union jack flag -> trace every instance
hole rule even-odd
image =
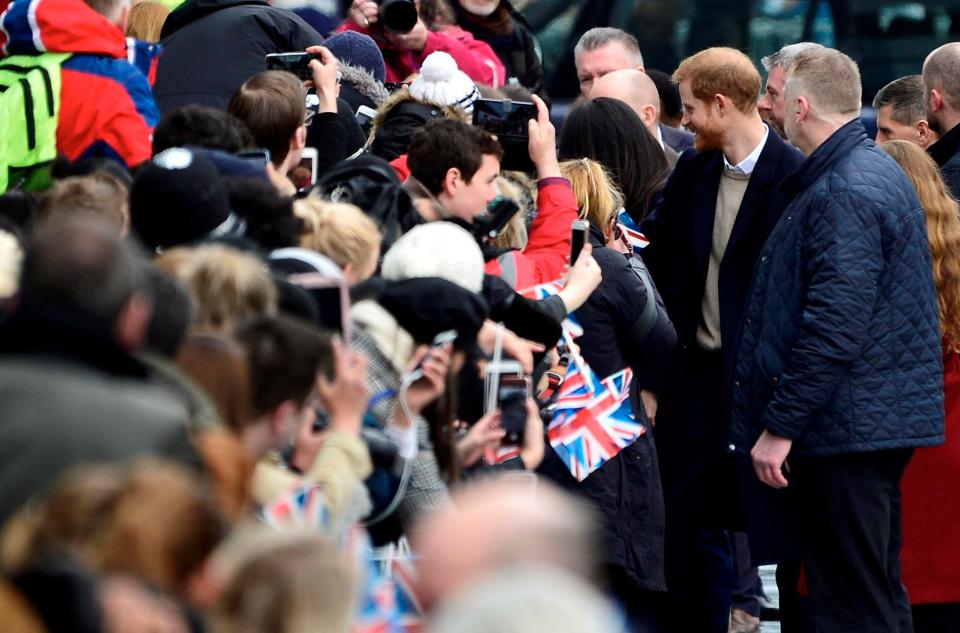
[[[618,214],[617,221],[619,227],[635,253],[639,254],[639,252],[649,244],[649,241],[640,230],[640,228],[626,210],[621,208]]]
[[[329,526],[329,513],[327,504],[324,494],[318,486],[311,484],[295,486],[261,509],[261,517],[269,525],[276,528],[295,528],[312,529],[324,531]]]
[[[571,358],[565,379],[558,394],[557,407],[547,432],[552,447],[578,481],[582,481],[646,432],[645,426],[637,422],[633,413],[629,393],[633,372],[629,367],[602,380],[598,378],[571,345]]]
[[[561,280],[553,281],[522,290],[517,292],[525,298],[538,301],[557,294],[565,286]],[[572,338],[577,338],[583,335],[583,329],[576,318],[574,313],[570,313],[562,323],[562,327],[565,332],[569,332]]]

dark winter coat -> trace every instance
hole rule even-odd
[[[323,37],[293,12],[273,8],[264,0],[188,0],[168,16],[161,33],[164,52],[159,62],[154,92],[161,114],[185,105],[193,104],[225,109],[234,93],[247,79],[266,69],[264,58],[267,53],[303,51],[306,47],[323,43]]]
[[[935,143],[928,148],[928,152],[938,165],[945,181],[954,197],[960,197],[960,125],[957,125]]]
[[[597,541],[601,545],[600,558],[602,563],[622,567],[642,589],[664,590],[663,559],[664,518],[662,492],[653,434],[649,431],[578,484],[554,452],[550,449],[539,472],[560,485],[586,497],[594,504],[602,519]],[[637,327],[644,309],[646,296],[643,285],[623,255],[602,246],[602,236],[595,226],[590,237],[594,247],[593,255],[602,270],[603,281],[577,313],[585,334],[577,340],[583,358],[598,376],[608,376],[628,366],[638,375],[659,370],[676,342],[673,327],[662,311],[657,323],[643,341],[637,339]],[[634,379],[631,395],[639,421],[646,422]]]
[[[795,195],[761,252],[746,306],[731,392],[731,441],[739,451],[748,452],[764,429],[793,441],[792,456],[811,456],[937,445],[944,440],[943,372],[937,301],[924,213],[913,187],[899,166],[870,140],[858,119],[842,127],[808,157],[800,169],[783,186]]]
[[[33,496],[47,492],[65,472],[83,463],[96,462],[118,463],[147,454],[197,463],[187,435],[187,413],[182,403],[164,389],[151,385],[146,367],[130,356],[115,343],[108,328],[95,319],[78,313],[21,307],[0,329],[0,491],[0,524]]]
[[[712,238],[717,196],[725,159],[720,149],[699,153],[691,151],[682,154],[663,192],[661,201],[640,228],[651,243],[641,252],[662,296],[677,333],[679,356],[693,348],[701,318],[703,297],[712,245]],[[731,369],[740,320],[758,254],[790,198],[776,192],[776,185],[796,170],[805,159],[800,152],[783,141],[771,130],[749,182],[719,270],[720,326],[726,367]],[[663,397],[669,385],[679,382],[679,377],[671,373],[649,386]]]

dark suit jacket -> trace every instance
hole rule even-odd
[[[660,384],[643,384],[659,394],[656,436],[663,477],[668,516],[684,522],[688,513],[712,527],[744,529],[744,517],[751,535],[781,534],[780,522],[792,519],[781,511],[783,498],[770,499],[774,489],[762,487],[745,462],[739,477],[732,457],[726,453],[729,419],[719,383],[728,384],[735,355],[741,317],[759,252],[790,200],[776,185],[796,170],[805,158],[799,151],[785,143],[771,130],[745,193],[719,271],[720,313],[723,363],[705,374],[703,366],[691,372],[711,249],[717,197],[724,161],[720,150],[699,153],[691,149],[682,154],[664,190],[661,202],[640,227],[651,243],[642,253],[676,328],[678,346]],[[768,561],[780,557],[780,539],[751,538],[751,547],[759,560]],[[751,520],[756,517],[774,517],[762,525]],[[690,411],[716,411],[716,416],[695,414]],[[747,517],[739,512],[739,499],[743,501]],[[699,407],[686,406],[695,400]],[[752,512],[757,507],[769,512]]]
[[[694,135],[688,131],[671,127],[666,125],[660,124],[661,134],[665,145],[670,147],[679,154],[688,149],[693,148],[694,144]]]
[[[670,317],[675,326],[680,346],[693,346],[701,317],[701,308],[711,248],[716,202],[724,160],[719,149],[698,154],[692,150],[682,154],[672,175],[666,184],[661,201],[640,227],[651,243],[641,252],[665,302]],[[729,240],[719,272],[719,286],[721,309],[721,330],[726,368],[731,366],[741,314],[758,253],[789,200],[776,191],[776,185],[798,168],[805,158],[800,152],[783,141],[771,130],[749,183]]]

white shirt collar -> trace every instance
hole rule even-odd
[[[769,127],[764,124],[764,134],[760,142],[748,156],[735,166],[732,166],[724,155],[724,164],[726,169],[734,173],[746,175],[750,175],[754,169],[758,161],[769,135]]]
[[[659,123],[655,128],[656,132],[655,137],[661,148],[665,150],[665,147],[662,134],[661,128],[660,128]]]

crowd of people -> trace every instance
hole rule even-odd
[[[864,98],[858,65],[841,51],[810,42],[792,43],[762,59],[763,74],[742,51],[720,45],[697,52],[666,73],[646,67],[635,37],[612,27],[590,28],[573,50],[581,96],[556,129],[535,34],[509,0],[352,0],[338,25],[318,20],[307,7],[247,0],[0,0],[0,472],[0,610],[4,630],[19,633],[591,632],[758,633],[764,594],[758,566],[776,564],[781,631],[960,633],[960,508],[953,490],[960,460],[960,43],[945,44],[924,58],[921,74],[895,79],[873,98],[878,132],[871,140],[860,118]]]

